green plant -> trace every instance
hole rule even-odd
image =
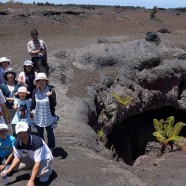
[[[130,105],[133,100],[133,98],[129,96],[124,97],[126,96],[120,96],[115,93],[112,93],[112,95],[116,101],[118,103],[122,105],[122,107],[125,106],[129,105],[129,103]]]
[[[107,140],[106,139],[106,138],[103,128],[97,132],[98,140],[100,141],[105,145]]]
[[[157,140],[161,143],[163,148],[167,147],[165,146],[170,146],[172,150],[173,146],[173,145],[176,141],[180,141],[182,138],[182,136],[179,136],[179,134],[183,126],[185,126],[186,124],[182,122],[179,122],[174,125],[174,116],[170,116],[164,121],[163,119],[157,120],[158,119],[153,119],[153,123],[155,130],[155,132],[153,132],[153,136],[155,136]]]

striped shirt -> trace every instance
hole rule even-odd
[[[52,116],[50,108],[49,97],[46,95],[49,90],[49,86],[48,88],[47,86],[43,94],[40,90],[41,89],[37,89],[35,95],[36,106],[35,107],[34,121],[35,125],[36,125],[40,127],[46,127],[52,124],[54,120],[54,118]]]

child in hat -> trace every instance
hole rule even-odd
[[[30,92],[27,91],[27,88],[22,86],[18,88],[18,92],[15,94],[19,97],[17,98],[15,98],[14,103],[13,109],[17,110],[16,111],[16,112],[13,118],[11,123],[13,132],[13,135],[16,136],[15,129],[16,124],[20,122],[21,121],[23,121],[29,124],[30,125],[31,125],[30,114],[30,110],[31,100],[28,99],[27,96]]]
[[[14,137],[9,134],[8,133],[8,126],[4,123],[0,123],[0,171],[6,170],[8,169],[10,165],[12,160],[13,160],[13,148],[15,141],[15,137]]]

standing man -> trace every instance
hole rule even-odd
[[[17,138],[15,142],[15,146],[13,148],[14,154],[14,158],[12,163],[9,168],[2,173],[1,174],[2,178],[8,174],[14,169],[18,166],[18,170],[25,169],[32,169],[30,178],[27,184],[27,186],[34,186],[34,181],[36,177],[38,177],[40,182],[44,183],[48,181],[49,177],[52,172],[52,170],[50,166],[52,162],[53,158],[53,156],[49,148],[46,144],[40,137],[33,135],[29,133],[29,127],[27,123],[25,122],[19,122],[16,126],[16,133],[18,138]],[[23,152],[26,152],[27,156],[24,156]]]
[[[34,68],[36,72],[43,72],[47,74],[48,74],[49,68],[47,61],[47,46],[43,40],[39,39],[38,38],[38,31],[35,29],[34,28],[31,32],[31,34],[32,40],[29,41],[27,45],[27,49],[31,56],[31,59],[33,63]]]

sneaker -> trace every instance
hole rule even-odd
[[[48,181],[49,180],[49,176],[45,176],[47,177],[42,177],[38,180],[43,183],[44,183]]]
[[[47,182],[49,179],[50,174],[51,176],[52,170],[50,167],[49,172],[49,176],[44,176],[39,178],[39,181],[43,183]]]

